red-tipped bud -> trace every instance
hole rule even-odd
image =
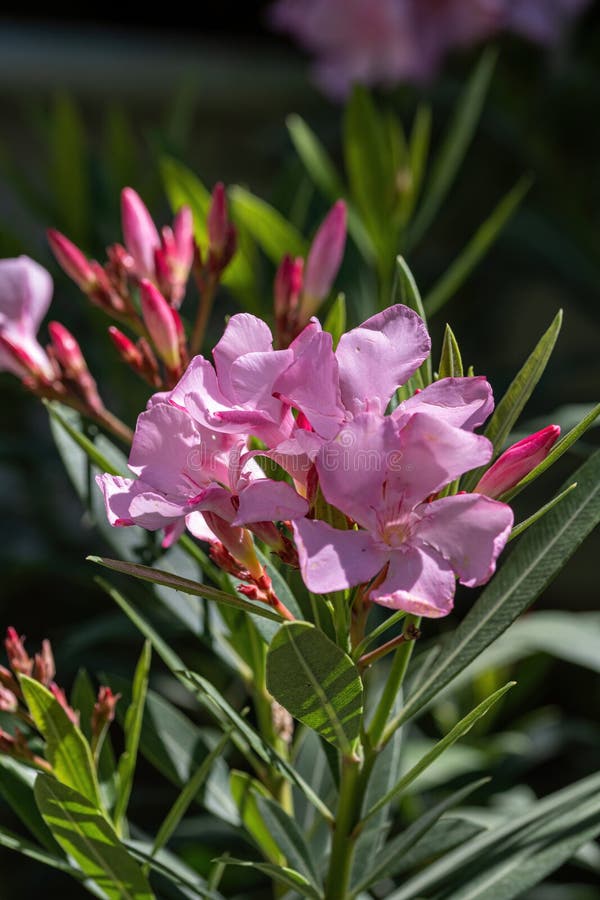
[[[14,693],[0,684],[0,712],[13,713],[17,711],[18,707],[18,700]]]
[[[48,331],[51,337],[54,354],[61,367],[68,376],[76,380],[82,374],[88,371],[87,366],[80,347],[73,335],[59,322],[53,321],[48,324]]]
[[[340,267],[343,256],[346,238],[346,204],[340,200],[333,207],[317,231],[310,249],[305,269],[304,290],[302,306],[303,318],[308,319],[330,292]]]
[[[262,565],[258,559],[251,534],[244,528],[231,525],[215,513],[205,511],[204,516],[208,527],[236,561],[247,570],[252,578],[262,578],[265,573]]]
[[[178,369],[181,361],[180,352],[180,326],[177,313],[172,309],[158,289],[149,280],[142,280],[140,284],[142,316],[149,334],[159,355],[169,369],[174,370]]]
[[[12,339],[6,334],[0,333],[0,361],[2,368],[8,370],[22,379],[32,378],[34,383],[40,381],[49,384],[56,378],[51,361],[41,347],[34,347],[30,342],[29,349],[36,352],[37,359],[20,343]]]
[[[8,627],[5,642],[5,647],[10,667],[17,674],[24,674],[30,677],[33,670],[34,662],[25,650],[24,643],[25,638],[20,636],[13,627]]]
[[[56,672],[55,663],[50,640],[44,639],[42,643],[42,648],[41,652],[35,655],[35,660],[34,664],[33,677],[45,685],[50,684],[54,679]]]
[[[4,687],[5,689],[18,696],[21,694],[19,686],[13,674],[3,666],[0,666],[0,686]]]
[[[135,263],[136,273],[139,278],[154,278],[154,252],[160,245],[159,234],[147,208],[137,192],[128,187],[122,190],[121,199],[122,227],[125,244]]]
[[[110,687],[104,686],[100,686],[98,693],[98,697],[93,709],[91,727],[93,736],[98,738],[114,719],[116,706],[121,696],[120,694],[114,695]]]
[[[541,462],[544,460],[559,437],[561,430],[558,425],[551,425],[525,438],[508,448],[484,474],[473,491],[484,495],[495,499],[512,488]]]
[[[137,346],[121,331],[115,326],[108,327],[108,333],[122,360],[133,368],[137,370],[143,367],[143,358],[141,353]]]
[[[77,246],[61,233],[53,229],[48,229],[47,236],[51,249],[58,263],[65,272],[78,286],[81,290],[87,293],[96,284],[96,277],[93,269],[89,261]]]
[[[303,274],[304,262],[301,257],[294,259],[287,254],[281,261],[276,274],[274,284],[274,307],[278,345],[281,349],[287,347],[296,335],[298,331],[298,307],[303,285]]]
[[[236,230],[229,218],[226,192],[223,183],[219,182],[215,185],[207,219],[207,227],[209,239],[209,257],[208,262],[210,270],[214,273],[219,274],[225,269],[235,252],[237,241]]]
[[[79,713],[72,709],[67,700],[64,690],[59,687],[53,680],[48,686],[52,694],[65,711],[73,724],[79,725]]]

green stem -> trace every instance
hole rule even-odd
[[[216,293],[217,285],[218,281],[213,275],[208,281],[204,290],[200,292],[200,298],[197,315],[190,341],[190,355],[193,356],[199,353],[201,349],[212,310]]]
[[[388,678],[385,685],[382,695],[368,730],[369,741],[372,747],[377,747],[383,735],[388,718],[399,690],[402,685],[412,654],[416,636],[421,618],[411,615],[407,617],[403,631],[404,642],[397,649]]]
[[[328,872],[324,900],[347,900],[355,846],[354,828],[359,820],[363,796],[361,788],[360,769],[360,759],[353,757],[345,757],[342,761],[342,768],[338,803]]]

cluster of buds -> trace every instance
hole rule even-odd
[[[24,723],[31,732],[36,728],[27,708],[18,678],[23,675],[34,679],[49,690],[73,723],[78,726],[80,721],[80,713],[69,704],[65,691],[55,682],[56,668],[50,640],[43,640],[40,651],[31,657],[25,647],[25,639],[12,627],[8,627],[4,642],[9,668],[0,665],[0,712],[7,713]],[[11,734],[0,729],[0,752],[45,770],[51,770],[49,763],[30,749],[27,736],[16,726]],[[91,726],[93,747],[99,744],[113,719],[119,695],[114,695],[109,687],[100,687],[97,701],[93,710]]]
[[[336,202],[315,234],[306,262],[300,257],[296,258],[286,255],[281,262],[277,271],[274,284],[274,305],[277,343],[280,348],[286,348],[300,332],[330,293],[342,261],[346,238],[346,204],[341,200]]]
[[[107,248],[107,261],[104,266],[86,257],[68,238],[53,229],[48,232],[49,243],[59,264],[92,302],[121,324],[128,326],[134,334],[134,339],[114,325],[109,328],[109,335],[121,359],[154,388],[172,387],[181,376],[189,360],[190,353],[183,323],[178,311],[183,300],[192,267],[200,296],[198,313],[191,343],[191,353],[197,352],[203,338],[215,291],[223,272],[232,258],[236,248],[236,232],[228,216],[225,188],[220,183],[215,186],[207,220],[208,246],[205,260],[194,240],[192,212],[183,206],[175,216],[172,227],[165,226],[159,233],[142,199],[132,188],[125,188],[120,196],[124,245],[114,244]]]

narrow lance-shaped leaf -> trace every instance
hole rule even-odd
[[[460,350],[455,336],[450,326],[446,324],[442,347],[439,369],[439,378],[456,377],[463,377],[463,365]]]
[[[233,217],[244,225],[274,264],[278,265],[285,253],[294,256],[305,256],[307,247],[305,240],[292,224],[287,221],[283,215],[265,201],[240,186],[234,186],[231,190],[230,197]]]
[[[562,322],[562,310],[559,310],[553,321],[536,346],[534,350],[513,380],[506,393],[496,408],[485,431],[485,435],[494,445],[494,458],[499,455],[514,425],[544,372],[551,355],[560,331]],[[468,491],[472,490],[485,470],[485,466],[465,475],[461,486]]]
[[[319,888],[319,876],[312,859],[311,852],[299,827],[294,819],[277,803],[267,796],[258,795],[256,799],[257,806],[263,820],[290,866],[304,874],[315,887]]]
[[[227,866],[234,866],[250,868],[263,873],[276,882],[293,891],[313,900],[321,900],[321,896],[303,875],[296,871],[288,867],[278,866],[271,864],[252,861],[247,861],[227,856],[224,856],[217,860]]]
[[[37,774],[37,770],[3,754],[0,758],[0,796],[8,805],[33,837],[47,850],[53,855],[60,854],[60,849],[43,820],[36,805],[33,788]]]
[[[331,334],[333,339],[333,349],[335,350],[342,334],[346,331],[346,302],[344,293],[340,293],[332,305],[327,315],[323,326],[323,330]]]
[[[115,560],[92,556],[88,556],[87,560],[104,567],[148,582],[168,587],[189,594],[201,597],[278,622],[282,621],[280,616],[266,605],[253,604],[238,597],[207,585],[147,566],[120,560]]]
[[[528,530],[457,629],[450,634],[435,658],[420,675],[418,685],[393,723],[394,727],[411,718],[502,633],[523,612],[529,607],[556,575],[585,538],[600,521],[600,451],[598,451],[575,472],[578,488]]]
[[[526,519],[514,526],[509,537],[509,541],[515,539],[523,533],[530,527],[564,499],[569,493],[577,487],[577,483],[575,482],[562,491],[539,509],[533,514]]]
[[[272,641],[267,657],[267,687],[271,694],[296,718],[347,753],[351,752],[352,745],[359,735],[362,715],[362,683],[357,668],[349,656],[310,623],[292,622],[281,627]]]
[[[394,875],[395,866],[400,862],[405,853],[421,839],[431,829],[444,813],[462,803],[465,799],[479,788],[491,780],[487,777],[478,780],[454,792],[448,797],[429,809],[407,828],[393,838],[381,849],[369,870],[353,888],[353,893],[358,894],[368,888],[386,875]]]
[[[65,859],[54,855],[41,848],[24,838],[3,827],[0,827],[0,847],[6,849],[15,851],[25,857],[41,863],[51,868],[55,868],[68,874],[77,879],[85,879],[85,874],[74,868],[72,864]]]
[[[51,777],[41,774],[36,781],[35,794],[40,811],[56,839],[63,848],[76,862],[84,873],[103,890],[108,900],[154,900],[154,895],[140,868],[119,840],[111,824],[85,797]]]
[[[277,864],[283,861],[280,849],[276,839],[271,833],[258,808],[258,798],[268,793],[265,787],[256,779],[246,772],[234,770],[230,773],[230,790],[245,829],[265,857],[272,862]]]
[[[427,318],[420,293],[414,277],[404,257],[397,256],[394,288],[392,293],[394,302],[400,302],[410,307],[420,316],[427,326]],[[420,368],[421,376],[425,386],[433,382],[433,375],[431,357],[429,355]]]
[[[447,735],[434,745],[397,783],[394,787],[369,810],[362,822],[368,821],[376,812],[404,790],[447,749],[468,732],[479,719],[487,713],[516,682],[510,682],[489,696],[455,725]],[[390,738],[396,728],[392,725],[384,735],[384,741]]]
[[[429,316],[435,314],[447,301],[453,297],[494,243],[503,229],[519,206],[531,184],[530,178],[522,178],[500,202],[485,221],[479,227],[471,239],[428,293],[423,302]]]
[[[125,735],[125,748],[119,760],[118,769],[119,780],[117,797],[115,805],[114,818],[116,829],[121,834],[122,823],[125,817],[133,785],[146,698],[151,660],[151,642],[147,639],[144,646],[134,674],[131,703],[126,714],[124,727]]]
[[[496,54],[488,49],[482,56],[459,101],[444,140],[437,154],[429,180],[429,186],[410,229],[409,243],[412,247],[419,241],[435,217],[452,184],[474,135],[488,89],[495,64]]]
[[[98,782],[90,748],[80,729],[73,723],[61,705],[47,688],[34,679],[21,674],[20,682],[27,705],[34,722],[46,741],[46,757],[58,780],[82,793],[97,808],[101,807]]]

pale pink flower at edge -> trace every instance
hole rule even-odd
[[[26,256],[0,260],[0,371],[8,371],[20,377],[34,371],[51,380],[56,376],[49,358],[37,339],[36,334],[51,302],[53,287],[51,276],[44,268]]]

